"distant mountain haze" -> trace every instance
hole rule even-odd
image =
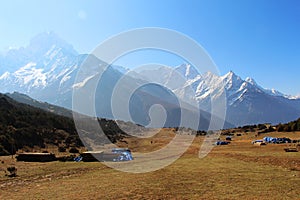
[[[244,80],[232,71],[223,76],[219,76],[210,72],[201,74],[192,66],[188,64],[183,64],[177,67],[173,67],[173,71],[161,69],[147,69],[138,73],[134,76],[126,76],[127,84],[120,87],[126,92],[128,88],[140,84],[147,83],[147,79],[164,83],[160,86],[153,84],[138,88],[130,99],[128,107],[133,120],[137,124],[146,125],[151,124],[149,110],[153,104],[161,104],[166,111],[167,118],[164,126],[178,126],[181,113],[177,98],[196,101],[200,109],[200,115],[199,129],[207,129],[211,116],[211,107],[212,99],[217,101],[223,91],[226,96],[226,110],[225,127],[238,126],[249,124],[266,123],[283,123],[294,120],[300,117],[300,98],[285,95],[275,90],[268,90],[257,84],[254,79],[248,78]],[[78,54],[71,45],[61,39],[53,31],[40,34],[31,40],[27,47],[11,50],[4,55],[0,56],[0,93],[23,93],[39,101],[46,102],[70,109],[72,108],[72,91],[74,87],[80,87],[97,78],[99,67],[108,65],[91,54]],[[128,71],[125,67],[117,66],[109,66],[103,74],[95,92],[96,103],[95,107],[97,116],[105,118],[114,119],[111,106],[111,100],[115,86],[118,82]],[[89,65],[94,76],[86,77],[82,83],[74,83],[79,69],[83,63]],[[126,101],[120,97],[120,105],[125,105]],[[190,113],[196,108],[187,106]],[[178,76],[185,82],[178,83]],[[167,85],[171,87],[163,87]]]

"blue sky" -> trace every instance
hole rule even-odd
[[[173,29],[189,36],[203,46],[213,59],[219,68],[221,75],[231,70],[243,78],[251,77],[264,87],[277,89],[282,92],[294,95],[300,94],[300,39],[300,1],[296,0],[240,0],[174,1],[163,0],[111,1],[89,0],[85,1],[67,0],[2,0],[0,6],[0,48],[2,52],[11,47],[18,47],[26,45],[32,37],[41,32],[48,31],[53,31],[70,43],[81,53],[89,53],[100,43],[107,38],[120,32],[135,28],[150,27],[160,27]],[[171,56],[160,55],[152,62],[160,62],[164,60],[164,64],[179,65],[181,61]],[[135,65],[134,61],[129,58],[123,59],[124,65]],[[151,58],[144,56],[145,63]]]

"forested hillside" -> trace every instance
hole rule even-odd
[[[284,132],[282,131],[287,132],[296,131],[300,131],[300,118],[296,120],[285,124],[279,124],[277,127],[277,131],[280,132]]]
[[[80,147],[83,145],[77,133],[73,119],[68,117],[59,115],[21,103],[17,102],[6,95],[0,93],[0,155],[7,155],[16,153],[16,151],[25,147],[33,148],[35,146],[43,149],[47,144],[51,144],[55,145],[59,148]],[[115,142],[123,137],[125,134],[120,130],[115,122],[111,120],[101,119],[97,119],[105,133],[112,142]]]

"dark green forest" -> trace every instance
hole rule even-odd
[[[277,131],[280,132],[285,132],[300,131],[300,117],[299,119],[285,124],[281,124],[277,125]]]
[[[0,93],[0,155],[6,155],[15,154],[20,149],[27,147],[31,148],[35,147],[44,148],[46,144],[51,144],[56,145],[59,149],[63,149],[71,147],[82,147],[83,145],[77,133],[73,119],[69,117],[59,115],[21,103],[17,102],[6,95]],[[121,131],[113,120],[97,119],[107,137],[113,142],[115,142],[120,139],[126,134]]]
[[[61,143],[64,141],[69,140],[74,143],[78,143],[78,145],[81,145],[72,119],[54,114],[40,109],[32,107],[28,105],[22,104],[15,101],[6,95],[0,94],[0,155],[4,155],[13,154],[19,149],[21,149],[25,146],[31,147],[38,146],[42,148],[48,143],[56,144]]]

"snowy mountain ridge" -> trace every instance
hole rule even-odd
[[[170,88],[173,93],[184,99],[191,99],[195,100],[199,103],[199,107],[206,112],[210,112],[212,99],[217,99],[221,98],[225,91],[227,106],[227,121],[235,125],[251,124],[268,122],[272,123],[285,122],[293,120],[300,117],[300,98],[283,94],[273,89],[265,89],[256,83],[254,79],[250,78],[243,79],[231,71],[226,74],[221,76],[208,72],[201,74],[192,66],[188,64],[183,64],[170,70],[162,69],[150,69],[140,72],[142,77],[162,83]],[[0,92],[4,93],[11,92],[17,92],[24,93],[38,100],[47,102],[68,108],[71,108],[72,102],[72,88],[81,87],[91,80],[95,76],[90,76],[83,79],[81,83],[74,83],[78,71],[81,65],[88,57],[91,69],[91,74],[96,74],[98,65],[99,67],[105,63],[95,57],[85,54],[78,54],[71,45],[61,39],[55,34],[50,32],[40,34],[33,39],[27,47],[10,50],[4,55],[0,55]],[[129,70],[121,66],[112,66],[108,71],[107,76],[103,81],[105,86],[103,91],[99,91],[99,95],[103,97],[111,95],[107,88],[111,89],[120,77],[127,73]],[[101,113],[105,115],[107,111],[105,108],[101,108]],[[133,83],[136,78],[132,77]],[[137,82],[138,80],[141,77],[136,77]],[[149,96],[160,96],[155,94]],[[155,91],[150,88],[148,91]]]
[[[255,80],[252,78],[248,77],[244,80],[233,72],[234,71],[231,71],[226,74],[222,76],[219,76],[214,74],[210,72],[207,72],[201,75],[198,72],[194,67],[192,67],[188,64],[183,64],[179,66],[174,69],[184,77],[187,78],[187,85],[195,85],[195,83],[199,83],[198,88],[192,87],[195,89],[196,93],[201,94],[203,89],[203,88],[200,87],[204,85],[208,85],[210,89],[216,89],[220,84],[220,82],[223,82],[225,89],[230,93],[229,95],[245,89],[251,85],[252,87],[256,87],[256,89],[266,93],[270,95],[277,96],[279,96],[291,99],[299,99],[299,96],[286,95],[274,89],[268,89],[264,88],[257,84]],[[194,71],[191,74],[190,71]],[[205,82],[206,84],[203,83]]]

